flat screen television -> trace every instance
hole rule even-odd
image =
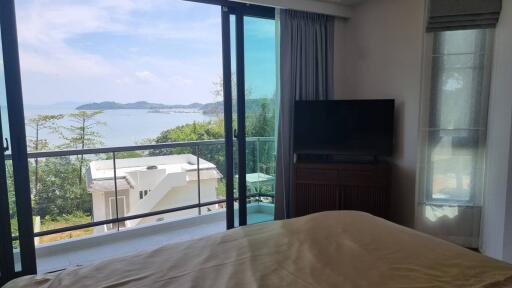
[[[294,152],[301,154],[331,154],[355,156],[391,156],[393,149],[394,115],[394,100],[327,100],[325,101],[296,101],[294,115]]]

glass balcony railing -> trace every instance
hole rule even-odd
[[[33,152],[28,154],[33,204],[34,234],[36,244],[50,243],[61,240],[86,236],[100,235],[105,232],[118,231],[162,221],[166,222],[224,211],[226,202],[225,177],[225,145],[224,140],[201,141],[72,150]],[[275,138],[271,137],[247,138],[247,185],[248,205],[253,206],[248,216],[248,223],[254,223],[272,219],[274,195],[275,159]]]

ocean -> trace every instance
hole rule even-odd
[[[164,113],[156,113],[149,110],[136,109],[130,110],[106,110],[101,114],[97,116],[97,120],[105,123],[105,125],[98,126],[96,131],[100,133],[104,143],[103,147],[124,146],[136,145],[141,140],[158,136],[162,131],[188,123],[206,121],[214,119],[213,117],[202,114],[202,112],[194,110],[165,110]],[[67,115],[78,111],[70,107],[55,107],[47,106],[41,107],[33,106],[29,106],[25,108],[25,119],[41,114],[63,114]],[[58,145],[63,141],[55,134],[48,130],[40,131],[40,137],[48,140],[51,145]],[[26,127],[26,131],[27,137],[33,137],[35,134],[34,128]],[[73,123],[67,119],[60,120],[58,125],[67,126]]]

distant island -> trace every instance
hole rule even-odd
[[[184,105],[170,105],[158,103],[153,103],[145,101],[141,101],[130,103],[120,103],[112,101],[105,101],[103,102],[95,102],[81,105],[75,108],[77,110],[109,110],[132,109],[136,109],[147,110],[151,113],[167,113],[166,110],[179,109],[196,110],[206,115],[216,115],[223,114],[224,108],[222,101],[204,104],[200,103],[195,103]],[[250,99],[246,100],[246,112],[249,113],[258,111],[263,103],[267,103],[268,107],[272,107],[272,99],[264,98],[258,99]],[[232,107],[236,108],[234,102]]]
[[[199,109],[205,104],[195,103],[184,105],[169,105],[157,103],[152,103],[144,101],[140,101],[132,103],[126,103],[126,104],[110,101],[106,101],[102,102],[97,102],[81,105],[75,108],[78,110],[107,110],[130,109]]]
[[[179,109],[198,110],[204,114],[211,115],[218,114],[222,113],[223,109],[223,102],[206,103],[208,104],[195,103],[184,105],[169,105],[158,103],[153,103],[145,101],[141,101],[130,103],[120,103],[112,101],[105,101],[103,102],[98,102],[90,103],[78,106],[75,110],[109,110],[132,109],[151,110],[148,112],[155,113],[166,113],[161,110]]]

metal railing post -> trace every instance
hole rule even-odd
[[[256,172],[259,173],[260,171],[259,167],[260,161],[260,157],[259,144],[260,146],[259,138],[256,138],[256,169],[257,167]]]
[[[200,206],[201,202],[201,188],[200,169],[200,165],[199,150],[199,146],[197,145],[195,146],[196,150],[197,169],[197,177],[198,195],[198,203]],[[198,210],[198,215],[202,215],[201,208],[199,205]]]
[[[260,171],[260,154],[259,147],[260,143],[259,138],[256,138],[256,172],[259,173]],[[257,181],[257,201],[255,202],[261,202],[261,196],[260,192],[261,192],[259,181]]]
[[[113,160],[113,164],[114,182],[114,191],[115,197],[114,202],[115,200],[116,217],[117,231],[119,231],[119,220],[118,201],[118,195],[117,178],[116,159],[116,153],[114,152],[112,152]],[[109,205],[110,207],[110,202]]]

